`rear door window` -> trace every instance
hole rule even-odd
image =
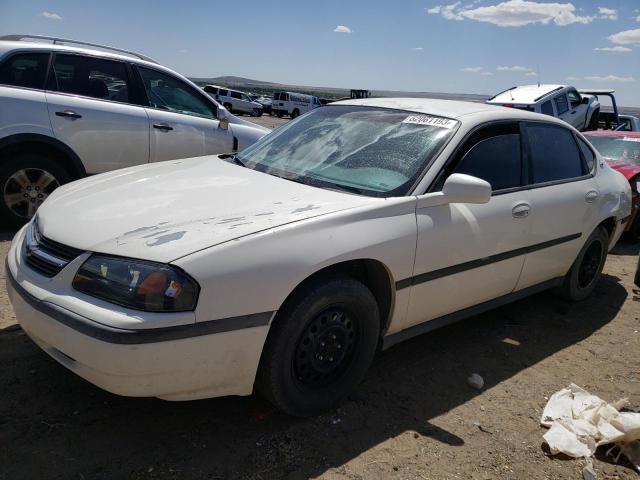
[[[541,113],[547,115],[554,116],[553,106],[551,100],[548,100],[543,103],[541,107]]]
[[[532,179],[534,184],[578,178],[588,173],[584,164],[574,136],[571,131],[560,126],[540,123],[527,123],[526,128],[531,157]]]
[[[460,160],[451,173],[460,173],[478,177],[490,183],[493,191],[498,191],[522,186],[522,162],[520,131],[518,123],[505,123],[482,128],[473,134],[471,138],[465,143],[461,151],[457,156]]]
[[[56,54],[53,65],[53,83],[49,90],[101,99],[128,103],[130,99],[130,83],[128,77],[126,65],[122,62],[77,55]]]
[[[40,89],[44,88],[45,79],[49,60],[50,54],[45,52],[33,52],[13,55],[0,65],[0,84],[28,88]]]
[[[559,116],[565,113],[569,110],[567,98],[565,94],[563,92],[563,94],[556,96],[554,99],[556,105],[556,109]]]
[[[241,99],[242,97],[241,93],[236,91],[230,91],[230,94],[231,98],[237,99]]]
[[[219,91],[219,95],[222,96],[228,96],[229,91],[225,89],[220,89]]]

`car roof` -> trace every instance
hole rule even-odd
[[[464,101],[421,98],[395,98],[385,97],[383,98],[351,99],[331,103],[326,106],[339,105],[367,106],[403,110],[414,112],[445,117],[473,123],[474,118],[482,121],[501,120],[521,120],[544,121],[561,125],[568,127],[567,123],[554,117],[512,108],[503,107],[484,103]]]
[[[546,84],[536,85],[529,85],[517,86],[500,93],[488,100],[491,103],[506,103],[529,104],[533,104],[555,91],[565,88],[565,85]]]
[[[22,41],[0,40],[0,56],[15,51],[43,51],[50,52],[52,51],[70,53],[80,53],[112,59],[127,61],[150,66],[158,67],[159,65],[153,61],[140,59],[136,53],[117,53],[105,49],[73,46],[61,44],[54,44],[49,42],[39,41]]]
[[[640,139],[640,132],[619,131],[605,130],[598,130],[594,131],[587,131],[582,134],[586,136],[601,137],[610,137],[621,138],[625,137],[630,138],[636,138]]]

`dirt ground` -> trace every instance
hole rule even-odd
[[[312,419],[293,419],[276,412],[259,397],[233,397],[182,403],[120,397],[104,392],[76,376],[47,356],[17,326],[4,286],[0,286],[0,479],[283,479],[313,478],[336,479],[581,479],[582,461],[549,455],[543,447],[539,418],[547,397],[572,381],[610,401],[626,396],[640,405],[640,303],[633,300],[632,281],[640,245],[621,242],[607,261],[604,275],[593,296],[584,302],[569,305],[546,292],[414,339],[379,355],[361,387],[334,411]],[[600,448],[595,466],[599,479],[638,479],[628,464],[615,465]],[[0,283],[5,277],[4,260],[13,232],[0,232]],[[485,378],[483,391],[473,390],[464,380],[475,371]]]

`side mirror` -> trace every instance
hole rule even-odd
[[[418,198],[418,207],[421,208],[454,203],[483,204],[488,203],[491,197],[492,187],[488,182],[479,178],[464,174],[455,173],[449,176],[444,183],[442,191],[423,195]]]
[[[218,110],[218,114],[217,114],[219,122],[218,128],[225,130],[229,130],[229,123],[230,123],[228,118],[226,109],[223,108],[225,107],[219,107]]]

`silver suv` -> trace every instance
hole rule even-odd
[[[0,36],[0,225],[24,223],[55,188],[64,183],[89,175],[145,163],[237,151],[255,142],[270,130],[233,116],[188,79],[142,55],[109,47],[56,38],[25,35]]]

